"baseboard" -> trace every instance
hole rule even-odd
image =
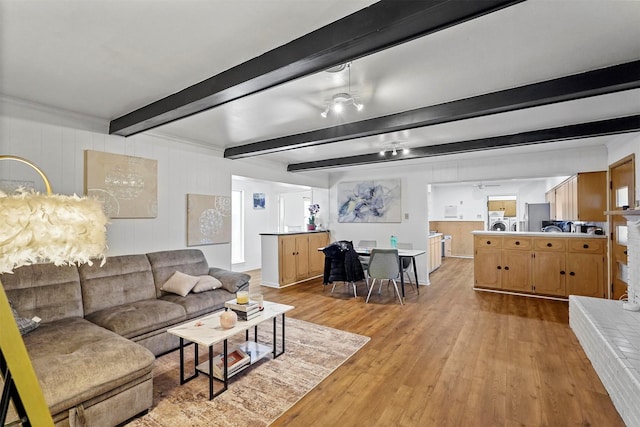
[[[505,291],[490,289],[474,287],[473,286],[473,290],[478,291],[504,294],[522,296],[526,297],[544,299],[568,302],[568,298],[555,297],[542,295],[532,294],[521,293],[509,291]]]

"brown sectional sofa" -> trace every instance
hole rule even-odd
[[[188,320],[223,308],[225,301],[233,298],[236,291],[249,288],[250,275],[210,267],[201,250],[187,249],[141,254],[109,257],[103,267],[98,261],[92,265],[57,267],[51,264],[39,264],[21,267],[0,277],[8,297],[21,317],[31,318],[35,316],[42,318],[41,325],[23,338],[56,426],[114,426],[150,408],[152,404],[152,368],[156,356],[179,347],[179,340],[165,332],[168,328]],[[224,287],[199,293],[189,293],[184,297],[162,291],[161,287],[176,270],[192,276],[210,275],[219,279]]]

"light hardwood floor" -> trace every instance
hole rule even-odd
[[[338,284],[333,295],[318,280],[278,290],[259,285],[260,271],[252,271],[251,292],[261,291],[266,299],[296,306],[288,316],[372,337],[371,341],[275,422],[274,426],[624,426],[605,390],[568,324],[568,302],[563,302],[473,291],[473,260],[448,258],[431,276],[431,287],[420,286],[420,295],[408,287],[406,305],[400,307],[390,288],[379,296],[374,293],[369,304],[365,304],[363,296],[353,299],[349,287]],[[365,296],[365,284],[360,283],[357,291]]]

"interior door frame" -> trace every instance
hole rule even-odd
[[[612,170],[631,161],[632,166],[633,176],[628,191],[628,200],[630,204],[630,208],[633,209],[635,205],[635,186],[636,180],[635,157],[635,153],[633,153],[609,165],[608,170],[608,180],[609,184],[608,197],[608,210],[612,212],[620,209],[615,204],[615,198],[613,184]],[[615,227],[621,215],[608,215],[609,238],[608,263],[608,281],[607,292],[609,300],[614,298],[614,276],[617,268],[616,259],[614,252],[614,244],[616,237]]]

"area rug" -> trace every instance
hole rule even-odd
[[[208,379],[203,375],[183,385],[179,385],[179,352],[174,351],[157,359],[154,369],[154,397],[153,406],[149,413],[128,423],[126,427],[189,426],[265,426],[270,424],[346,361],[369,341],[367,337],[287,317],[286,322],[286,352],[277,358],[268,357],[231,378],[228,390],[212,400],[208,400]],[[272,343],[272,329],[270,321],[268,327],[261,327],[258,338],[263,342]],[[186,366],[193,366],[193,346],[186,351],[191,362]],[[230,349],[245,336],[241,333],[237,342],[229,341]]]

